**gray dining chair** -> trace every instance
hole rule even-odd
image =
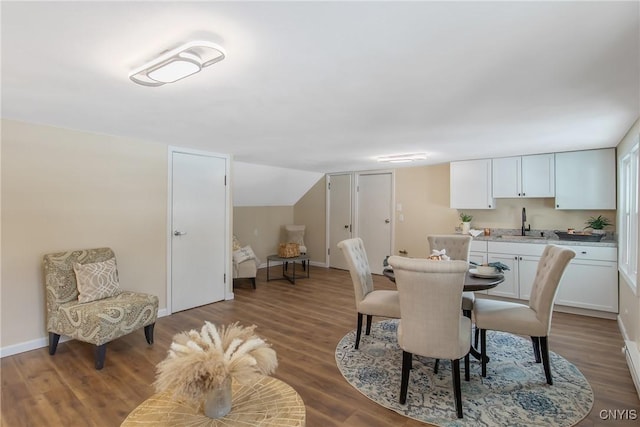
[[[393,267],[399,295],[401,317],[398,327],[398,343],[403,352],[401,384],[399,402],[405,405],[407,398],[408,384],[413,354],[439,359],[451,359],[455,409],[458,418],[463,418],[459,360],[464,357],[465,365],[465,380],[469,381],[469,356],[471,332],[471,321],[460,311],[462,293],[468,266],[467,262],[459,260],[449,261],[441,261],[391,256],[388,263]]]
[[[474,308],[474,315],[476,326],[480,332],[480,338],[482,369],[482,376],[486,377],[486,330],[501,331],[520,335],[531,336],[534,355],[536,363],[540,363],[541,356],[547,383],[553,385],[549,359],[548,338],[550,330],[554,303],[559,283],[567,266],[576,253],[571,249],[555,245],[547,245],[539,261],[528,305],[513,302],[485,299],[477,299]]]
[[[378,316],[390,318],[400,318],[400,310],[398,292],[394,290],[374,290],[372,277],[367,256],[363,242],[360,238],[354,238],[341,241],[337,244],[346,259],[349,269],[354,288],[356,308],[357,312],[357,327],[356,334],[355,349],[359,349],[363,319],[363,315],[367,315],[366,331],[366,335],[370,335],[372,316]]]

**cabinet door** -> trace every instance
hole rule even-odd
[[[495,205],[492,197],[491,180],[491,159],[476,160],[455,162],[450,163],[450,208],[469,209],[494,209]]]
[[[511,269],[503,271],[505,279],[503,283],[488,291],[488,295],[493,295],[512,298],[519,298],[518,275],[518,267],[517,256],[500,254],[496,254],[488,253],[488,262],[500,262],[508,266]]]
[[[553,197],[555,194],[555,159],[554,154],[542,154],[538,155],[523,156],[521,160],[521,192],[522,197]]]
[[[618,280],[616,262],[573,259],[567,267],[561,280],[555,302],[562,305],[618,313]]]
[[[556,196],[555,194],[556,209],[616,209],[616,170],[615,149],[602,149],[560,153],[555,153]]]
[[[498,158],[492,159],[492,186],[494,198],[515,198],[521,196],[521,156],[516,157]]]
[[[537,270],[540,257],[530,256],[518,256],[518,263],[519,297],[524,300],[529,300],[531,295],[531,291]]]

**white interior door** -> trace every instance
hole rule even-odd
[[[348,270],[348,265],[337,244],[341,241],[352,237],[352,174],[337,174],[328,176],[329,184],[328,190],[329,224],[329,267]]]
[[[227,258],[226,228],[227,220],[227,200],[225,179],[227,160],[223,157],[177,152],[172,152],[171,163],[171,195],[171,274],[170,278],[171,312],[187,309],[225,299],[225,277]]]
[[[357,177],[357,219],[356,223],[357,229],[357,234],[363,241],[372,273],[382,274],[384,258],[392,254],[392,231],[393,179],[391,171],[380,173],[360,173]]]

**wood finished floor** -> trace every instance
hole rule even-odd
[[[142,329],[108,344],[105,367],[101,372],[93,369],[93,346],[75,341],[61,343],[55,356],[50,356],[45,348],[3,358],[0,373],[2,380],[1,409],[1,425],[9,427],[30,426],[119,426],[130,411],[154,393],[155,365],[164,358],[173,335],[181,331],[201,327],[204,320],[222,324],[237,321],[258,326],[257,333],[270,341],[278,354],[279,366],[275,375],[295,388],[306,403],[308,427],[351,426],[355,427],[422,426],[426,424],[403,417],[372,402],[349,385],[338,371],[334,357],[335,345],[346,333],[355,328],[353,289],[348,271],[312,267],[310,279],[300,279],[295,286],[280,280],[267,283],[264,269],[259,272],[257,290],[253,290],[249,281],[238,281],[235,286],[235,300],[206,305],[158,319],[155,329],[155,345],[147,346]],[[638,421],[606,421],[599,418],[600,410],[634,410],[640,416],[640,403],[621,350],[623,342],[615,321],[554,313],[550,349],[573,362],[586,377],[594,390],[595,404],[589,416],[578,425],[585,426],[638,425]],[[383,276],[374,276],[375,288],[392,289],[393,285]],[[539,380],[544,381],[542,367]]]

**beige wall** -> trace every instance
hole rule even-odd
[[[266,257],[271,254],[276,254],[278,250],[278,244],[284,240],[284,235],[283,226],[294,223],[294,206],[266,206],[264,207],[234,207],[233,214],[233,227],[234,233],[242,245],[250,245],[256,255],[264,265],[266,262]]]
[[[1,329],[0,348],[45,338],[45,298],[41,265],[43,253],[103,246],[112,247],[116,254],[122,288],[156,294],[160,299],[160,307],[166,307],[166,237],[167,187],[167,147],[160,144],[2,120],[2,218]]]
[[[619,318],[624,327],[626,335],[625,339],[635,342],[640,350],[640,277],[635,278],[638,286],[638,290],[635,295],[624,275],[619,274]],[[629,152],[632,147],[638,140],[638,136],[640,133],[640,118],[630,130],[618,146],[617,151],[618,161]],[[638,239],[640,240],[640,229]]]
[[[312,261],[324,264],[326,261],[326,199],[326,178],[322,177],[296,204],[294,208],[294,224],[303,224],[306,226],[305,233],[305,244],[307,247],[307,251]]]

